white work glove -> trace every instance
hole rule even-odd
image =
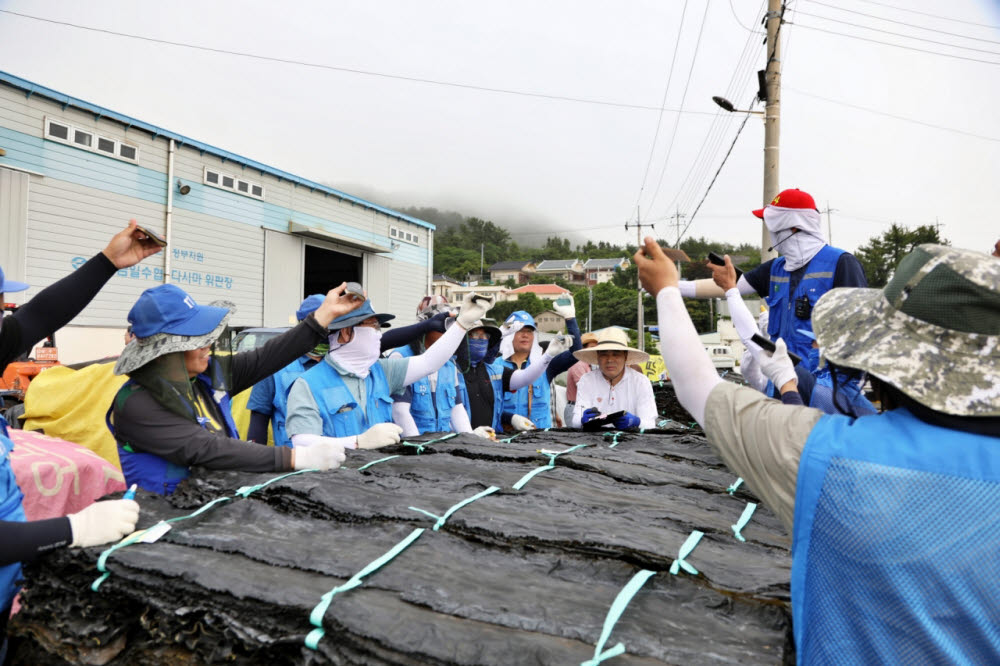
[[[573,337],[567,334],[556,336],[556,337],[550,341],[546,350],[545,355],[547,355],[554,359],[555,357],[571,348],[573,341]]]
[[[319,441],[307,447],[293,446],[293,466],[295,470],[317,469],[322,470],[336,469],[345,461],[345,453],[343,445],[331,441],[327,438],[321,438],[327,441]]]
[[[471,330],[474,326],[493,306],[495,298],[478,295],[474,292],[470,292],[464,296],[462,303],[461,310],[456,319],[457,323],[466,331]]]
[[[68,515],[71,527],[73,547],[89,547],[117,541],[134,531],[140,511],[138,503],[133,500],[121,499],[96,502],[76,513]]]
[[[787,352],[787,346],[783,339],[779,338],[775,343],[775,352],[770,355],[762,350],[756,357],[762,373],[772,382],[776,389],[779,389],[788,382],[798,378]]]
[[[526,431],[535,429],[535,426],[532,421],[520,415],[516,414],[512,416],[511,424],[517,431]]]
[[[357,436],[357,448],[362,449],[375,449],[390,445],[399,443],[403,428],[393,423],[380,423],[372,426],[363,433]]]
[[[576,317],[575,304],[572,296],[568,296],[570,303],[566,305],[560,305],[557,301],[553,303],[553,310],[566,319],[571,319]]]
[[[486,426],[480,426],[471,431],[476,435],[483,438],[492,440],[496,440],[496,435],[495,431],[492,427]]]

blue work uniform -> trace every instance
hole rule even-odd
[[[11,464],[10,455],[14,448],[14,443],[8,436],[6,421],[0,416],[0,521],[27,522],[22,502],[23,494],[18,485]],[[0,610],[9,609],[20,588],[18,582],[21,578],[21,564],[16,562],[0,568]],[[3,647],[5,636],[0,636],[0,648]]]
[[[410,413],[420,433],[451,431],[451,410],[457,404],[463,403],[462,394],[457,385],[457,369],[453,359],[449,359],[437,372],[436,390],[431,391],[431,382],[429,376],[418,379],[407,387],[407,394],[410,399]],[[417,355],[409,345],[395,349],[392,353],[408,358]]]
[[[504,397],[503,411],[525,416],[531,420],[537,428],[547,428],[552,427],[552,422],[550,410],[550,401],[551,397],[550,380],[547,373],[542,373],[533,383],[513,392],[505,392]],[[503,368],[514,370],[519,369],[514,363],[508,360],[499,361]],[[530,359],[525,361],[524,367],[530,366]]]
[[[358,402],[337,370],[327,362],[320,362],[300,377],[308,386],[322,419],[323,435],[339,437],[361,434],[374,424],[392,422],[392,398],[388,381],[381,360],[372,365],[364,381],[366,399],[364,409],[359,408]]]
[[[302,356],[274,374],[255,384],[247,403],[247,408],[252,411],[269,415],[271,419],[273,437],[275,446],[292,446],[291,440],[286,431],[288,391],[295,380],[316,364],[316,360],[307,356]]]

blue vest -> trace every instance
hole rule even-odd
[[[323,435],[340,437],[361,434],[374,424],[392,422],[392,400],[384,371],[379,361],[372,365],[368,376],[364,379],[367,397],[364,411],[358,408],[357,401],[339,374],[329,363],[324,360],[305,372],[302,377],[309,386],[320,413],[323,424]]]
[[[0,416],[0,520],[6,521],[25,522],[26,518],[22,503],[23,495],[16,481],[10,460],[10,454],[14,447],[14,443],[8,436],[6,421]],[[21,563],[13,563],[0,568],[0,612],[9,608],[20,587],[17,583],[21,578]],[[0,646],[2,646],[5,636],[0,636]]]
[[[828,365],[815,373],[816,382],[811,395],[809,406],[819,409],[828,414],[843,414],[850,415],[843,411],[843,407],[848,407],[852,410],[855,417],[877,414],[877,409],[862,393],[860,383],[855,380],[850,380],[842,374],[838,374],[837,389],[837,398],[834,402],[832,373]]]
[[[294,381],[306,372],[305,363],[310,360],[307,356],[303,356],[283,368],[273,375],[274,389],[272,420],[272,430],[275,446],[293,446],[286,430],[287,414],[287,399],[288,393]]]
[[[504,394],[504,400],[503,411],[522,415],[530,419],[538,429],[552,427],[550,408],[550,382],[545,371],[530,385],[523,387],[515,392],[508,392]],[[503,360],[502,367],[518,369],[511,361]],[[530,359],[525,366],[530,365]]]
[[[797,658],[799,664],[977,664],[1000,663],[1000,447],[1000,439],[925,424],[903,408],[885,414],[852,419],[841,416],[824,415],[811,432],[803,450],[797,478],[791,592]]]
[[[175,491],[177,485],[191,474],[189,467],[173,463],[157,455],[135,450],[128,441],[123,444],[116,436],[116,440],[120,462],[126,485],[137,484],[139,488],[156,494],[169,495]],[[237,429],[232,417],[230,395],[223,391],[212,391],[210,378],[204,373],[195,378],[207,389],[223,418],[226,435],[231,438],[238,439]],[[106,416],[107,426],[113,435],[117,435],[112,420],[114,401]],[[130,380],[120,390],[134,389],[137,385]],[[207,427],[207,421],[193,414],[203,428]]]
[[[771,265],[769,291],[765,300],[769,308],[768,333],[773,341],[780,337],[785,340],[788,349],[804,359],[808,357],[812,342],[811,339],[797,332],[798,329],[812,331],[811,318],[800,319],[795,316],[795,300],[803,296],[808,298],[811,308],[822,295],[834,287],[833,279],[838,261],[844,250],[825,245],[810,261],[794,293],[789,295],[791,274],[784,269],[786,257],[777,257]]]
[[[449,360],[438,370],[436,390],[432,391],[429,377],[424,377],[409,385],[412,395],[410,406],[410,413],[420,433],[451,431],[451,408],[461,401],[456,385],[457,369],[453,360]],[[416,354],[409,345],[392,350],[406,359]]]

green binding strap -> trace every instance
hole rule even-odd
[[[443,515],[439,516],[419,508],[411,506],[407,508],[437,519],[432,529],[437,532],[445,523],[450,516],[463,507],[481,498],[489,495],[501,489],[495,486],[492,486],[487,489],[454,505]]]
[[[598,642],[592,659],[582,662],[580,666],[596,666],[605,660],[625,653],[625,648],[623,644],[619,643],[606,651],[602,651],[604,646],[608,639],[613,628],[634,596],[645,583],[655,572],[648,570],[642,570],[635,574],[632,578],[616,597],[609,610]]]
[[[732,496],[744,481],[742,477],[738,477],[730,486],[726,488],[726,492]]]
[[[522,434],[524,433],[522,432],[518,432],[508,438],[497,440],[498,443],[509,443]]]
[[[430,440],[421,443],[417,442],[412,443],[405,441],[401,442],[402,446],[416,447],[418,456],[429,444],[440,442],[454,437],[458,435],[458,433],[450,433],[441,437]]]
[[[545,455],[549,457],[549,464],[535,469],[525,475],[517,482],[513,486],[514,489],[519,490],[536,475],[544,471],[555,468],[555,459],[562,455],[587,446],[587,444],[580,444],[559,452],[550,451],[542,449],[537,450],[537,453]]]
[[[343,584],[332,589],[323,595],[320,602],[315,606],[310,615],[310,622],[315,628],[306,636],[305,645],[311,649],[316,650],[321,639],[326,634],[322,626],[324,616],[335,595],[352,589],[361,585],[365,577],[376,571],[397,556],[425,532],[425,528],[417,528],[387,552],[366,566]]]
[[[677,557],[672,564],[669,570],[671,574],[677,575],[681,568],[693,575],[698,575],[699,573],[697,569],[684,560],[693,551],[705,533],[696,530],[692,532],[681,546]]]
[[[273,478],[261,484],[250,486],[243,486],[235,491],[235,495],[245,498],[254,492],[260,490],[273,483],[292,476],[308,472],[317,472],[321,470],[315,468],[311,468],[292,472]]]
[[[401,456],[395,455],[386,457],[372,461],[356,469],[356,471],[362,471],[376,464],[400,457]]]
[[[751,519],[758,504],[748,502],[737,523],[731,526],[735,536],[740,542],[746,542],[746,539],[742,536],[741,531]]]
[[[111,574],[106,567],[108,557],[118,549],[137,543],[151,527],[132,534],[121,541],[102,552],[98,560],[97,569],[102,575],[93,582],[91,586],[92,591],[97,591],[100,586]],[[167,523],[172,523],[192,518],[204,512],[216,504],[223,502],[232,501],[233,497],[220,497],[204,505],[197,510],[187,515],[177,517],[161,521]]]
[[[620,431],[610,431],[604,433],[603,437],[606,439],[611,436],[612,442],[609,446],[609,448],[613,448],[617,446],[619,442],[619,438],[623,433]]]

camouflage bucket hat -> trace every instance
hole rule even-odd
[[[980,253],[937,245],[921,245],[904,258],[884,290],[839,288],[831,290],[818,301],[813,312],[813,328],[825,358],[838,365],[863,370],[897,388],[915,401],[933,410],[952,415],[985,417],[1000,415],[1000,260]]]
[[[227,301],[216,301],[211,304],[212,307],[228,308],[229,312],[225,314],[217,326],[211,332],[197,336],[190,336],[159,333],[143,338],[137,338],[128,343],[119,357],[113,370],[113,375],[127,375],[155,359],[170,353],[189,351],[212,345],[224,332],[235,309],[235,305]]]

